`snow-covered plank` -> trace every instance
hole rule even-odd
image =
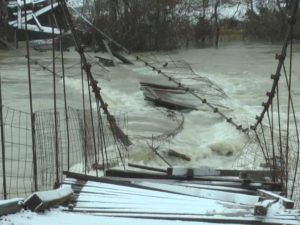
[[[39,27],[39,26],[31,24],[27,24],[27,30],[37,32],[52,34],[52,27],[48,27],[44,26]],[[60,35],[60,30],[56,28],[54,28],[54,34],[58,35],[59,33]],[[25,29],[25,25],[26,24],[22,23],[20,29],[26,30]],[[18,27],[17,24],[13,24],[15,25],[11,25],[16,28]]]
[[[148,189],[135,187],[120,185],[92,182],[87,182],[87,184],[82,188],[81,193],[85,193],[101,194],[99,195],[105,194],[118,195],[123,194],[137,196],[146,196],[158,198],[162,198],[181,199],[188,199],[192,200],[196,197],[172,193],[163,191],[159,191]]]
[[[258,201],[259,197],[251,195],[246,195],[242,193],[239,193],[239,189],[224,188],[219,190],[213,189],[208,189],[209,185],[201,186],[194,184],[196,186],[188,186],[186,182],[173,182],[170,184],[166,183],[166,181],[163,183],[153,181],[149,182],[142,180],[135,180],[128,183],[124,186],[121,189],[119,185],[106,184],[95,182],[88,182],[83,189],[79,188],[83,194],[83,192],[94,194],[112,194],[116,195],[123,194],[128,194],[135,195],[138,193],[143,193],[147,192],[147,195],[161,196],[164,195],[165,197],[171,194],[187,195],[206,198],[212,198],[218,200],[237,203],[244,204],[250,204],[254,205]],[[64,183],[70,182],[71,184],[75,182],[75,180],[70,180],[66,179]],[[168,192],[168,194],[162,194],[158,192]],[[151,190],[143,190],[141,188],[148,189],[153,189]],[[140,188],[141,190],[137,190],[136,188]],[[156,193],[155,190],[160,190]],[[175,196],[178,198],[178,195]],[[233,191],[233,193],[229,192]]]
[[[128,166],[131,167],[139,169],[151,171],[164,173],[165,175],[167,172],[167,170],[165,169],[155,167],[151,166],[148,166],[131,163],[128,163]]]
[[[121,201],[116,201],[101,203],[101,199],[97,199],[97,202],[79,202],[74,206],[74,210],[85,210],[91,212],[116,213],[116,214],[123,213],[136,213],[163,214],[171,214],[184,215],[189,214],[202,215],[206,215],[214,213],[216,215],[228,215],[232,214],[239,215],[247,215],[252,214],[252,208],[234,207],[233,205],[227,207],[215,201],[206,201],[184,202],[162,201],[164,202],[154,201],[156,202],[147,201],[148,199],[140,198],[140,201],[135,202],[134,199],[127,201],[119,202]]]
[[[232,187],[220,186],[216,186],[205,184],[195,184],[183,183],[177,182],[179,183],[174,183],[177,185],[187,187],[199,188],[203,189],[212,190],[217,190],[221,191],[237,193],[246,194],[256,194],[256,192],[251,190],[241,188],[237,187]]]
[[[68,200],[73,193],[72,189],[68,187],[64,187],[55,190],[40,192],[36,192],[31,195],[27,198],[25,199],[24,204],[26,207],[33,211],[41,211],[47,208],[53,207],[58,205]]]
[[[208,225],[208,222],[188,221],[165,220],[133,218],[115,217],[96,216],[89,214],[78,212],[64,212],[57,210],[52,210],[42,214],[25,211],[16,215],[11,216],[7,216],[1,221],[1,225],[23,224],[28,225],[51,225],[55,224],[64,225],[117,225],[177,225]],[[214,225],[213,223],[209,223],[209,225]]]
[[[278,200],[282,203],[285,208],[289,209],[293,209],[294,207],[294,201],[291,200],[283,196],[281,196],[273,192],[260,189],[259,188],[258,193],[261,197],[262,196],[273,199]]]
[[[136,212],[143,213],[158,213],[162,212],[169,213],[178,213],[178,212],[186,214],[191,213],[205,215],[210,212],[221,213],[250,214],[252,207],[233,204],[229,202],[226,203],[228,207],[225,207],[225,203],[220,201],[211,199],[179,194],[166,192],[163,191],[118,185],[93,182],[88,182],[82,189],[74,203],[74,210],[102,211],[107,213],[112,212],[116,213],[121,212],[126,213],[130,212],[132,213]]]
[[[0,216],[3,216],[9,214],[13,214],[18,212],[21,211],[22,207],[22,204],[19,204],[24,200],[21,198],[15,198],[17,199],[4,200],[0,200]]]
[[[195,176],[217,176],[221,175],[220,171],[218,171],[215,169],[210,167],[192,168],[179,168],[175,167],[173,168],[168,168],[167,172],[168,172],[169,175],[178,176],[186,176],[190,173],[194,174],[192,175]]]
[[[212,223],[256,224],[288,224],[293,225],[299,223],[298,217],[300,213],[289,213],[292,211],[283,212],[282,208],[276,201],[272,201],[271,207],[266,216],[254,216],[254,204],[258,202],[259,196],[252,191],[250,195],[238,193],[242,186],[236,186],[239,188],[223,187],[226,191],[222,190],[222,185],[227,182],[216,182],[217,186],[221,190],[213,190],[209,189],[209,182],[171,180],[150,179],[152,180],[127,178],[122,181],[105,177],[107,178],[91,178],[95,181],[82,181],[68,178],[64,181],[64,185],[70,185],[75,191],[76,200],[74,198],[73,206],[65,210],[76,212],[82,212],[99,216],[119,216],[129,218],[154,219],[160,222],[161,220],[194,221]],[[262,184],[257,183],[257,188]],[[229,193],[236,190],[237,193]]]
[[[120,214],[110,213],[92,212],[83,210],[74,210],[74,212],[82,212],[97,216],[108,216],[125,218],[146,219],[154,219],[157,221],[153,224],[160,224],[161,221],[184,221],[185,223],[194,222],[202,222],[208,225],[215,224],[259,224],[264,225],[264,224],[268,225],[272,224],[273,225],[277,224],[283,225],[281,224],[290,225],[299,225],[299,221],[296,217],[294,218],[281,218],[255,217],[250,215],[246,215],[240,216],[236,215],[232,216],[224,214],[222,215],[217,215],[213,213],[206,215],[198,215],[184,214],[186,215],[178,214],[150,214],[128,213]]]
[[[35,16],[37,17],[45,13],[46,13],[52,9],[50,4],[49,6],[48,4],[48,6],[42,8],[33,13],[29,14],[27,14],[27,21],[30,21]],[[9,25],[13,26],[19,21],[15,20],[14,21],[10,21],[9,24]],[[24,23],[25,23],[25,16],[21,17],[21,22]],[[53,6],[54,10],[59,4],[58,3],[54,3]]]
[[[253,205],[258,202],[259,198],[258,196],[254,196],[236,193],[231,193],[222,191],[214,190],[201,189],[192,187],[186,187],[177,185],[159,184],[148,182],[135,182],[135,184],[140,185],[138,186],[153,188],[159,190],[171,192],[179,194],[183,194],[202,198],[206,198],[211,199],[228,202],[247,205]]]
[[[16,2],[18,1],[9,1],[8,6],[10,8],[14,8],[20,6],[18,7],[23,7],[24,5],[24,0],[19,0],[21,1]],[[48,1],[49,0],[26,0],[26,4],[27,6],[30,5],[34,5],[44,3],[46,4]]]

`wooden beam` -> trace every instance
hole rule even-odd
[[[7,47],[14,50],[16,49],[15,46],[14,46],[7,41],[0,37],[0,42]]]
[[[110,56],[111,60],[113,64],[113,66],[116,66],[116,63],[113,55],[108,43],[106,40],[103,40],[103,43],[107,51]]]
[[[131,167],[142,169],[146,170],[159,172],[166,173],[167,173],[167,170],[166,169],[162,169],[154,167],[147,166],[141,165],[130,163],[128,163],[128,166]]]
[[[21,202],[25,199],[18,198],[16,199],[6,200],[0,201],[0,216],[8,215],[9,214],[13,214],[21,211],[22,207],[22,206]]]
[[[73,193],[73,190],[69,187],[64,187],[55,190],[40,192],[36,192],[29,196],[24,202],[25,207],[33,211],[39,212],[44,210],[48,208],[55,207],[69,200]]]
[[[100,210],[93,210],[81,208],[75,208],[72,210],[65,209],[64,211],[70,211],[74,213],[78,212],[79,213],[88,213],[92,215],[99,216],[106,216],[126,218],[130,218],[149,219],[159,222],[159,220],[167,220],[191,222],[197,222],[217,224],[243,224],[250,225],[248,224],[255,225],[280,225],[284,224],[289,225],[299,225],[299,221],[295,218],[276,218],[270,217],[272,218],[262,217],[256,217],[249,215],[245,216],[245,215],[241,216],[241,215],[234,216],[230,215],[216,215],[212,216],[206,215],[183,215],[179,213],[177,214],[166,214],[160,213],[162,214],[140,213],[130,212],[126,213],[118,212],[115,213],[103,212],[99,209]]]
[[[14,8],[20,6],[18,7],[23,7],[24,5],[24,1],[21,1],[17,3],[17,1],[9,1],[8,3],[8,7],[10,8]],[[37,4],[46,3],[49,1],[45,0],[26,0],[26,5]]]
[[[40,27],[36,25],[31,24],[27,24],[27,29],[30,31],[39,32],[43,33],[52,34],[52,29],[51,27],[41,26]],[[54,34],[58,35],[59,33],[60,35],[60,32],[58,28],[54,28]],[[20,28],[18,29],[22,29],[25,30],[25,25],[26,24],[22,23]],[[18,28],[17,24],[15,24],[11,26],[14,26],[12,27]]]
[[[115,65],[114,64],[112,60],[111,59],[107,59],[99,56],[95,56],[95,58],[97,58],[99,62],[103,64],[103,65],[107,67],[111,67]]]
[[[294,207],[294,201],[291,200],[285,197],[270,191],[265,190],[261,189],[258,189],[258,194],[263,197],[265,197],[269,199],[279,200],[286,209],[293,209]]]
[[[33,14],[34,13],[28,14],[27,15],[27,21],[30,21],[35,16],[37,17],[51,10],[51,5],[47,5],[49,6],[43,7],[43,8],[38,10]],[[25,23],[25,16],[21,16],[21,14],[19,14],[17,20],[10,21],[8,24],[15,27],[14,25],[18,23],[18,19],[19,21],[19,23]],[[54,3],[53,6],[55,9],[58,5],[58,3]]]
[[[194,171],[194,175],[197,176],[213,176],[234,177],[240,177],[242,180],[242,175],[246,175],[247,179],[265,181],[266,179],[264,178],[268,177],[272,177],[273,171],[271,170],[228,170],[216,169],[208,167],[202,167],[198,168],[192,168]],[[188,168],[168,168],[168,174],[171,175],[177,175],[184,176],[187,174]]]
[[[123,56],[119,53],[115,51],[112,51],[112,55],[117,58],[125,64],[132,65],[133,63],[129,60]]]

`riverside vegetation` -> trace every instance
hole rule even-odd
[[[133,51],[166,50],[182,47],[197,46],[199,47],[212,46],[218,47],[219,40],[244,40],[267,41],[275,42],[282,40],[287,22],[284,18],[290,7],[291,0],[280,1],[274,0],[271,8],[270,1],[258,1],[248,0],[244,1],[230,0],[155,0],[148,1],[142,0],[96,0],[89,14],[94,25],[102,30],[119,42],[124,44],[127,48]],[[232,6],[236,6],[236,15],[242,7],[246,8],[242,19],[234,16],[222,18],[219,16],[220,11]],[[88,44],[103,45],[98,40],[102,39],[90,30],[83,32],[87,34],[84,39]],[[296,39],[300,37],[300,26],[295,26]],[[84,10],[88,10],[87,6]]]

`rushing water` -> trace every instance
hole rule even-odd
[[[174,60],[184,60],[189,63],[196,73],[210,79],[223,89],[228,97],[219,102],[227,107],[223,112],[233,117],[235,121],[246,126],[255,123],[255,115],[262,111],[261,103],[266,100],[266,93],[271,87],[270,75],[275,71],[277,64],[274,55],[281,49],[281,45],[274,45],[258,43],[244,43],[238,42],[221,44],[219,49],[208,48],[204,49],[185,49],[172,52],[154,53],[162,60],[167,59],[166,53]],[[130,148],[130,157],[133,162],[161,166],[165,166],[164,162],[149,149],[148,145],[159,145],[151,140],[152,137],[174,130],[177,124],[168,117],[166,111],[160,108],[156,108],[144,99],[139,83],[141,81],[154,81],[166,83],[166,80],[140,63],[130,66],[120,64],[114,68],[108,68],[109,72],[97,65],[93,53],[89,53],[88,59],[93,62],[93,69],[94,75],[102,88],[103,97],[107,101],[112,112],[125,112],[128,116],[128,133],[135,144]],[[184,119],[184,129],[167,142],[161,144],[159,150],[172,165],[182,165],[195,167],[206,165],[230,168],[238,153],[248,141],[247,137],[238,131],[204,106],[199,103],[200,110],[183,113]],[[24,111],[29,111],[27,67],[25,55],[25,48],[21,48],[17,51],[8,51],[0,50],[0,70],[2,82],[3,101],[4,105]],[[33,64],[31,68],[32,75],[34,110],[53,108],[53,82],[51,74],[46,70],[42,69],[39,65]],[[69,52],[65,52],[65,61],[68,104],[77,108],[82,108],[81,93],[81,85],[79,57],[72,48]],[[300,45],[296,45],[294,54],[293,83],[296,109],[300,107],[299,103],[300,67]],[[52,69],[51,52],[43,52],[31,51],[31,58]],[[169,149],[173,149],[190,156],[192,160],[188,162],[177,158],[168,157],[164,152]],[[57,78],[57,89],[58,107],[63,107],[62,80]],[[57,73],[61,74],[59,55],[56,61],[57,67]],[[282,100],[287,99],[287,94],[283,92]]]

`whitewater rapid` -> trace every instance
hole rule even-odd
[[[199,102],[199,110],[188,112],[176,113],[176,117],[180,122],[172,120],[168,111],[163,108],[159,108],[146,101],[140,88],[140,81],[149,82],[168,83],[168,81],[141,63],[135,61],[133,56],[129,56],[135,65],[126,65],[119,63],[117,67],[104,69],[98,65],[95,56],[102,53],[88,53],[88,60],[93,64],[92,71],[102,89],[101,92],[112,113],[124,113],[128,119],[127,132],[134,144],[130,149],[130,162],[164,167],[166,165],[148,146],[158,147],[158,151],[174,166],[187,166],[191,167],[208,166],[213,166],[221,168],[231,168],[239,153],[248,141],[247,137],[205,106]],[[225,107],[223,112],[245,127],[255,123],[255,116],[262,110],[261,103],[266,100],[266,93],[271,87],[270,75],[275,71],[277,63],[273,56],[280,50],[280,45],[273,45],[261,43],[238,43],[222,43],[218,49],[209,48],[201,49],[185,49],[169,52],[156,52],[151,54],[156,56],[160,60],[183,60],[189,64],[195,73],[208,78],[220,87],[226,94],[226,98],[217,100]],[[23,47],[17,51],[8,51],[0,50],[0,63],[4,105],[23,111],[29,111],[27,76],[27,67]],[[42,110],[53,107],[52,78],[50,73],[37,65],[31,65],[32,74],[34,110]],[[82,108],[80,63],[77,53],[71,48],[69,52],[65,52],[66,81],[68,104],[75,108]],[[31,57],[51,69],[51,52],[43,52],[31,51]],[[300,58],[300,45],[295,45],[293,86],[300,85],[299,73],[300,69],[300,64],[296,63]],[[178,127],[184,117],[183,129],[165,141],[156,141],[155,138],[171,132]],[[191,162],[168,156],[166,152],[171,149],[191,156]],[[58,93],[58,107],[63,107],[62,80],[57,77]],[[295,89],[294,93],[296,98],[295,103],[299,110],[299,89]],[[61,73],[59,53],[57,53],[57,73]]]

